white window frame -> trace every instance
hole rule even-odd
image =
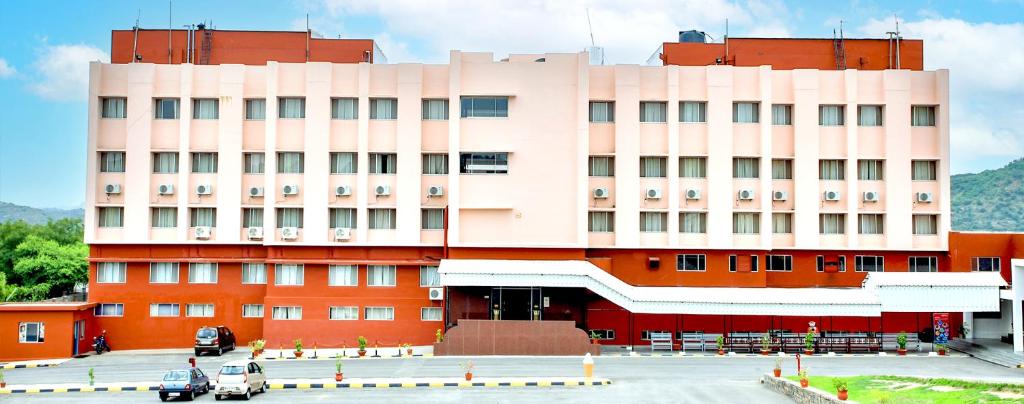
[[[284,320],[288,321],[301,320],[302,318],[302,306],[272,306],[272,320]]]
[[[908,256],[908,272],[938,272],[938,256]],[[920,271],[914,270],[921,265],[921,261],[925,261],[924,264],[928,267],[928,271]]]
[[[359,269],[357,265],[329,265],[328,270],[328,287],[359,287]],[[346,276],[339,276],[338,272],[343,272]],[[338,282],[339,278],[347,281],[345,282]]]
[[[241,264],[242,277],[241,282],[242,284],[265,285],[267,282],[267,277],[266,264],[262,262],[246,262]],[[256,275],[252,275],[255,271]]]
[[[987,257],[971,257],[971,270],[979,272],[1001,272],[1001,257],[994,257],[991,256]],[[981,268],[981,264],[982,260],[986,260],[990,263],[988,267],[991,269],[983,270]]]
[[[94,308],[94,317],[123,317],[124,313],[124,303],[98,303]],[[115,314],[103,314],[106,307],[112,307]]]
[[[438,270],[439,266],[425,265],[421,265],[419,272],[419,283],[420,287],[440,287],[439,274]],[[428,282],[424,284],[425,276]],[[430,273],[432,269],[432,274]]]
[[[189,264],[189,284],[218,284],[219,267],[217,263],[198,263],[194,262]],[[198,280],[199,274],[197,271],[199,269],[207,269],[212,275],[208,276],[209,280],[202,281]]]
[[[792,272],[793,268],[793,255],[788,255],[768,254],[765,259],[766,267],[766,271],[773,272]],[[775,268],[775,265],[773,265],[773,258],[781,258],[782,262],[780,264],[782,268]]]
[[[367,265],[366,268],[367,276],[366,283],[368,287],[397,287],[397,266],[393,265]],[[385,273],[390,272],[390,276],[385,275],[379,281],[375,275],[375,271],[385,271]],[[385,282],[389,280],[390,277],[391,282],[390,284],[384,283],[377,284],[378,281]]]
[[[824,272],[824,262],[825,256],[819,254],[816,258],[816,272]],[[840,255],[842,256],[838,256],[839,260],[840,266],[839,272],[846,272],[847,263],[847,259],[845,255]]]
[[[304,286],[304,264],[275,264],[275,273],[274,286]],[[285,277],[284,275],[286,271],[291,273],[287,277],[287,282],[283,281]]]
[[[857,255],[855,258],[855,272],[885,272],[884,263],[885,259],[884,256]],[[872,264],[872,270],[867,270],[862,268],[865,266],[864,261],[867,257],[875,261]]]
[[[19,343],[45,343],[45,322],[35,322],[31,321],[29,322],[19,322]],[[28,340],[28,329],[30,325],[34,325],[36,329],[35,338],[34,340]]]
[[[588,211],[588,232],[603,233],[614,233],[614,211]]]
[[[122,284],[126,282],[126,276],[127,262],[98,262],[96,266],[96,283],[113,284]],[[115,271],[117,274],[112,277],[103,272]]]
[[[359,306],[329,306],[329,320],[336,321],[356,321],[360,319]],[[354,316],[335,316],[336,311],[340,314],[347,312],[349,314],[354,313]]]
[[[421,321],[443,321],[443,311],[441,307],[421,307]],[[436,313],[436,317],[435,315],[428,316],[427,313]]]
[[[676,270],[679,272],[706,272],[706,254],[678,254],[676,257],[677,261]],[[697,269],[685,269],[685,263],[687,258],[695,258],[697,261]]]
[[[180,317],[180,305],[176,303],[150,303],[150,317],[157,318],[155,317],[166,318]],[[161,309],[165,307],[172,309],[173,314],[160,314]],[[154,315],[154,309],[156,310]]]
[[[242,318],[263,318],[265,313],[264,310],[264,305],[259,303],[251,303],[247,304],[242,304]],[[253,311],[258,310],[259,315],[248,315],[247,307]]]
[[[176,262],[151,262],[149,270],[149,284],[178,284],[180,281],[180,264]],[[161,270],[161,271],[169,269],[172,276],[170,281],[154,281],[154,274],[157,269]]]
[[[395,319],[394,307],[376,306],[368,306],[364,308],[363,319],[367,321],[394,321]],[[385,318],[369,318],[372,316],[369,315],[371,310],[379,310],[383,309],[386,314]]]
[[[186,317],[210,318],[214,317],[215,313],[215,305],[212,303],[187,303],[186,306]],[[201,311],[197,314],[196,311]]]

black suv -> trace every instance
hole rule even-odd
[[[235,335],[231,330],[224,326],[210,327],[205,326],[198,329],[195,338],[195,356],[199,356],[204,352],[216,352],[219,357],[225,350],[234,350],[236,343]]]

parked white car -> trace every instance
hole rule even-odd
[[[251,397],[253,393],[264,393],[268,388],[264,369],[256,362],[248,360],[239,360],[237,361],[231,361],[223,364],[216,378],[215,383],[214,396],[216,400],[220,400],[225,397],[235,395],[243,396],[247,400]]]

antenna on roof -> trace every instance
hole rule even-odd
[[[589,12],[589,8],[586,8],[586,12],[590,37],[592,45],[592,46],[596,46],[594,38],[592,26]]]
[[[895,42],[895,69],[901,69],[900,56],[900,42],[901,38],[899,30],[899,22],[898,18],[894,13],[895,31],[886,32],[889,40],[889,69],[893,68],[893,48]]]
[[[141,60],[141,58],[137,52],[137,45],[139,28],[141,13],[141,9],[137,9],[137,17],[135,23],[133,27],[133,44],[132,59],[131,63],[135,63],[137,61]]]
[[[306,16],[306,31],[307,35],[306,40],[305,61],[309,63],[310,55],[309,43],[310,41],[311,31],[309,27],[309,15],[307,11]]]
[[[587,49],[590,54],[590,59],[589,63],[592,65],[605,65],[604,49],[596,46],[589,12],[589,8],[585,8],[586,12],[589,33],[591,41],[591,47]]]
[[[169,9],[168,22],[168,64],[172,64],[172,9],[173,11],[172,4],[172,0],[168,0]]]

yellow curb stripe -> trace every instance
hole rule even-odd
[[[550,387],[552,386],[552,382],[549,380],[541,380],[539,381],[538,382],[538,387]]]
[[[56,393],[66,393],[68,389],[63,387],[58,387],[60,388],[54,388],[53,392],[54,391]]]
[[[401,385],[401,387],[406,388],[417,387],[415,382],[403,382]]]
[[[444,383],[442,382],[431,382],[430,384],[429,382],[429,387],[436,388],[444,387]]]
[[[337,388],[337,384],[335,383],[325,383],[323,386],[323,388],[328,389],[335,389]]]
[[[510,384],[511,387],[524,387],[526,386],[526,382],[524,381],[512,381]]]
[[[499,385],[499,383],[495,381],[489,381],[484,383],[484,387],[498,387]]]
[[[270,384],[270,388],[273,389],[283,389],[284,387],[284,385],[282,384]]]
[[[308,389],[310,388],[310,384],[308,383],[297,383],[296,386],[296,388],[301,389]]]
[[[352,388],[363,388],[363,384],[361,383],[351,383],[349,387]]]
[[[120,386],[112,386],[108,387],[108,389],[109,392],[120,392],[122,389],[122,387]]]
[[[28,388],[27,390],[26,388],[26,393],[32,394],[39,393],[40,389],[38,388]]]
[[[376,388],[381,389],[385,389],[389,387],[389,384],[387,383],[376,383],[375,386]]]
[[[459,388],[460,387],[472,387],[472,382],[466,381],[462,381],[458,383]]]

